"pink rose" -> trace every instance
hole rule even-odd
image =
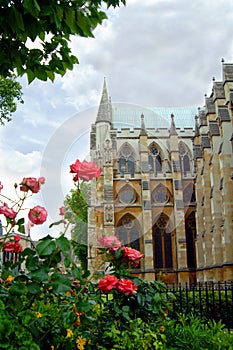
[[[29,211],[28,216],[29,220],[34,224],[38,225],[42,224],[46,221],[48,214],[45,208],[38,205],[39,206],[36,206]]]
[[[9,208],[7,204],[7,202],[6,204],[5,202],[3,206],[0,206],[0,214],[2,214],[11,219],[14,219],[17,213],[14,210]]]
[[[113,289],[114,288],[115,288],[118,282],[118,280],[116,276],[112,275],[107,275],[105,278],[100,281],[98,287],[102,292],[107,293]]]
[[[65,214],[66,207],[65,206],[61,206],[59,209],[59,215],[60,215],[64,216]]]
[[[144,257],[139,251],[134,249],[130,247],[122,247],[123,252],[124,260],[131,263],[132,265],[136,267],[139,263],[140,259]]]
[[[121,292],[126,294],[127,295],[136,293],[137,287],[137,285],[132,283],[132,281],[127,279],[122,279],[118,280],[118,285],[117,283],[116,289]]]
[[[14,237],[14,241],[19,242],[21,239],[22,238],[18,235],[15,235]]]
[[[74,181],[78,181],[79,179],[85,181],[89,181],[93,178],[99,178],[97,177],[101,176],[101,168],[98,168],[95,162],[87,162],[85,159],[82,163],[78,160],[76,160],[76,161],[74,164],[70,165],[70,172],[76,174],[73,179]]]
[[[121,245],[121,243],[116,236],[103,236],[105,237],[100,237],[99,240],[99,244],[103,247],[105,247],[113,250],[117,250]]]
[[[1,180],[0,183],[0,193],[3,188],[3,185],[1,184]]]
[[[43,177],[38,178],[38,181],[36,178],[32,177],[27,177],[29,178],[23,178],[22,182],[19,184],[21,185],[20,188],[21,191],[28,192],[30,189],[32,193],[38,193],[40,189],[41,185],[45,183],[45,178]]]

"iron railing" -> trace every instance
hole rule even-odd
[[[172,292],[176,298],[171,301],[171,317],[177,317],[178,313],[187,314],[192,313],[200,318],[208,320],[214,320],[217,322],[221,320],[229,331],[233,329],[233,281],[226,282],[213,282],[199,283],[195,285],[182,284],[178,285],[167,285],[167,292]]]

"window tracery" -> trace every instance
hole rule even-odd
[[[172,268],[173,266],[172,255],[172,236],[170,228],[169,221],[168,217],[164,214],[161,214],[157,221],[156,222],[153,228],[154,253],[154,265],[155,269],[164,268]]]
[[[134,188],[128,184],[127,184],[121,188],[118,194],[118,200],[123,204],[132,204],[136,202],[137,196],[136,192]]]
[[[130,173],[132,177],[134,177],[135,169],[135,158],[134,153],[131,147],[127,144],[123,145],[120,151],[119,164],[119,171],[122,177],[126,173]]]
[[[156,177],[157,173],[163,172],[162,171],[162,161],[160,149],[158,148],[156,144],[152,144],[149,149],[149,155],[148,159],[149,171],[155,175]]]
[[[138,222],[133,215],[129,214],[125,214],[119,221],[117,225],[116,231],[118,238],[124,245],[140,251],[140,238],[139,226]]]
[[[159,184],[155,189],[152,194],[152,202],[155,203],[160,204],[164,204],[168,203],[171,199],[170,193],[166,186]]]
[[[181,168],[182,173],[185,175],[189,172],[191,171],[191,164],[189,151],[186,145],[182,142],[180,142],[179,147],[179,156],[180,160]]]

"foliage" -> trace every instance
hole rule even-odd
[[[87,211],[88,207],[87,202],[87,195],[89,187],[86,183],[81,183],[79,186],[74,189],[72,189],[68,195],[67,195],[65,200],[66,212],[66,219],[67,219],[74,224],[77,218],[81,221],[85,222],[86,224],[87,220]]]
[[[61,75],[65,74],[67,69],[73,70],[74,64],[78,63],[78,59],[70,51],[69,43],[71,36],[76,35],[84,37],[94,37],[93,32],[97,25],[101,24],[106,17],[106,13],[102,10],[102,5],[113,6],[120,6],[121,3],[125,4],[125,0],[99,0],[83,1],[77,0],[63,1],[52,0],[48,1],[40,0],[26,0],[22,1],[16,0],[2,0],[1,5],[0,28],[0,75],[7,77],[11,76],[12,72],[16,69],[18,75],[26,74],[30,84],[35,78],[46,81],[48,79],[53,81],[56,73]]]
[[[221,322],[209,321],[207,324],[205,321],[201,321],[198,317],[194,316],[191,314],[187,316],[180,314],[178,320],[165,319],[163,323],[164,335],[166,338],[166,349],[175,349],[210,350],[220,350],[224,349],[233,350],[233,334],[227,332]]]
[[[16,111],[17,105],[17,101],[21,103],[23,103],[21,86],[16,80],[15,82],[15,77],[16,76],[12,75],[7,78],[2,78],[4,77],[0,76],[0,125],[4,125],[5,122],[9,122],[12,118],[11,119],[12,114]]]
[[[174,295],[167,292],[166,287],[162,282],[156,281],[151,282],[143,280],[130,274],[131,269],[136,269],[142,257],[141,253],[129,247],[123,247],[115,236],[107,236],[101,237],[102,246],[100,253],[106,265],[106,274],[97,284],[91,280],[89,271],[85,271],[75,263],[71,254],[73,242],[68,240],[63,232],[57,239],[48,235],[40,240],[34,248],[19,249],[19,235],[14,236],[14,241],[10,241],[9,231],[17,225],[20,229],[24,222],[18,216],[27,197],[32,193],[37,193],[44,182],[45,178],[25,178],[21,184],[20,190],[25,194],[16,201],[11,201],[11,208],[4,201],[0,213],[5,216],[7,233],[1,237],[0,247],[8,253],[12,254],[8,260],[3,263],[0,273],[0,349],[39,350],[49,349],[54,350],[63,350],[120,349],[124,350],[137,349],[196,349],[200,350],[209,349],[225,349],[232,350],[233,334],[225,331],[224,326],[220,323],[210,322],[206,323],[191,315],[187,317],[181,314],[178,319],[170,319],[170,308]],[[65,213],[64,208],[60,208],[61,216]],[[0,191],[4,186],[0,182]]]
[[[65,215],[65,219],[69,221],[72,225],[71,236],[72,234],[73,248],[73,252],[78,258],[80,262],[81,266],[84,271],[87,270],[87,256],[88,254],[87,247],[87,199],[89,187],[88,183],[81,182],[76,189],[72,189],[68,195],[67,195],[64,203],[66,207]]]
[[[1,306],[0,319],[1,317],[1,330],[8,328],[7,332],[0,332],[1,336],[0,341],[2,348],[22,349],[27,347],[33,349],[45,349],[53,346],[58,349],[71,349],[76,348],[74,338],[81,335],[75,323],[80,316],[78,313],[81,313],[85,319],[84,323],[88,321],[91,316],[90,312],[93,306],[96,302],[86,292],[85,279],[87,275],[83,275],[82,271],[72,260],[70,256],[71,245],[67,238],[62,235],[58,238],[54,239],[49,236],[45,237],[40,241],[35,249],[27,248],[20,254],[20,258],[16,263],[8,262],[3,266],[1,277],[2,282],[0,286]],[[72,330],[73,339],[67,339],[67,329]],[[17,269],[25,263],[26,270],[23,272]],[[22,334],[18,337],[14,337],[14,342],[11,337],[16,330],[16,334]],[[77,287],[72,286],[72,279],[79,283]]]

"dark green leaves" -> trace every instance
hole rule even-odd
[[[51,276],[52,284],[51,282],[52,286],[53,293],[57,294],[61,294],[67,292],[71,287],[71,281],[67,278],[68,277],[60,274],[61,273],[56,272]]]
[[[84,37],[94,37],[93,32],[97,25],[102,24],[103,20],[107,17],[104,11],[102,11],[102,4],[106,3],[108,7],[112,6],[115,7],[121,4],[125,4],[125,0],[82,1],[78,0],[63,1],[51,0],[49,2],[36,0],[29,0],[19,1],[13,0],[9,3],[8,1],[1,2],[0,31],[1,35],[0,40],[0,74],[4,77],[9,77],[14,70],[17,70],[18,75],[26,74],[30,84],[35,78],[46,81],[47,79],[54,80],[54,73],[64,75],[68,69],[73,69],[73,65],[78,63],[78,59],[73,55],[68,45],[72,35],[76,35]],[[57,45],[53,49],[48,51],[46,47],[55,40]],[[33,49],[37,49],[42,52],[36,60]],[[34,48],[29,50],[28,38],[34,43]],[[60,65],[55,62],[58,61]]]

